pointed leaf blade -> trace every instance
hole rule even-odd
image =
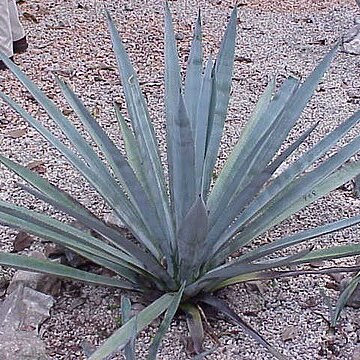
[[[215,165],[219,148],[220,142],[227,113],[227,109],[230,96],[231,81],[233,69],[235,50],[237,11],[236,7],[234,7],[222,41],[219,53],[216,60],[213,91],[212,106],[207,136],[206,154],[205,158],[204,177],[204,186],[203,193],[206,194],[210,186],[213,169]]]
[[[195,26],[193,38],[191,45],[187,68],[186,72],[184,92],[184,98],[187,110],[193,131],[195,130],[196,124],[197,107],[198,101],[198,96],[200,92],[201,86],[202,60],[202,40],[201,21],[200,10],[198,16]]]
[[[140,312],[137,316],[132,318],[125,324],[113,333],[92,355],[89,360],[103,360],[107,356],[111,354],[118,349],[126,345],[126,344],[133,335],[133,327],[136,322],[136,328],[137,334],[146,327],[162,313],[167,310],[171,303],[173,299],[173,295],[169,294],[165,294],[159,298]]]
[[[180,288],[178,292],[174,294],[172,301],[169,306],[165,314],[165,316],[154,338],[149,350],[148,360],[156,360],[156,357],[161,340],[167,331],[179,307],[180,301],[181,301],[185,286],[185,282]]]
[[[286,358],[280,353],[268,342],[257,332],[230,308],[225,302],[220,299],[210,295],[206,295],[201,298],[201,301],[213,307],[224,314],[226,317],[237,325],[239,325],[244,331],[247,334],[251,337],[261,345],[274,356],[277,360],[286,360]]]
[[[358,272],[351,280],[347,285],[343,291],[341,293],[336,303],[334,311],[333,316],[331,316],[331,327],[335,327],[341,313],[354,292],[358,286],[358,285],[360,281],[360,272]]]
[[[189,332],[190,337],[193,343],[194,349],[197,354],[201,354],[203,351],[203,342],[205,337],[202,319],[201,313],[198,307],[189,303],[181,304],[181,309],[185,312],[186,316],[186,320]]]
[[[178,231],[177,238],[180,264],[182,280],[189,280],[189,276],[196,277],[201,263],[198,261],[206,240],[208,225],[208,219],[207,210],[203,200],[200,195],[190,209]]]
[[[148,182],[148,188],[151,193],[151,198],[154,204],[159,218],[162,223],[161,229],[166,232],[163,238],[158,240],[161,244],[170,265],[171,245],[174,246],[175,239],[173,222],[170,213],[169,203],[166,190],[163,169],[160,159],[158,145],[153,126],[152,125],[144,97],[141,91],[138,79],[123,45],[109,12],[106,13],[108,24],[121,78],[128,110],[134,131],[136,139],[139,145],[139,150]]]
[[[91,283],[95,285],[101,285],[137,291],[140,288],[126,281],[95,274],[49,261],[16,254],[11,254],[0,252],[0,266],[7,266],[23,270],[44,273],[60,277]]]
[[[180,96],[180,100],[177,117],[174,121],[172,129],[172,141],[173,143],[172,147],[174,151],[173,158],[172,174],[173,184],[173,201],[172,206],[175,213],[176,223],[177,230],[193,203],[196,197],[195,180],[195,160],[194,143],[191,130],[191,125],[187,115],[182,96]]]
[[[132,334],[130,338],[128,343],[125,346],[124,351],[126,360],[136,360],[135,345],[135,341],[137,333],[136,325],[137,321],[135,321],[132,330]],[[129,321],[131,317],[131,304],[130,300],[126,296],[122,296],[121,299],[121,307],[122,323],[123,325]]]

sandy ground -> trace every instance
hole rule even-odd
[[[54,83],[54,72],[66,78],[117,143],[122,146],[112,107],[113,100],[123,104],[120,86],[102,11],[104,3],[115,18],[127,48],[136,65],[162,146],[164,142],[163,117],[163,7],[161,1],[153,0],[138,1],[54,0],[24,0],[20,6],[30,45],[28,53],[15,57],[16,63],[76,122],[75,116],[70,112]],[[360,11],[354,0],[294,1],[276,1],[240,0],[239,5],[239,24],[232,98],[220,155],[219,167],[228,154],[270,76],[276,74],[278,81],[291,74],[303,78],[339,38],[351,28]],[[260,288],[233,286],[221,294],[238,313],[290,359],[352,359],[359,338],[360,320],[358,311],[347,307],[333,338],[328,333],[328,312],[320,288],[335,300],[338,292],[327,289],[333,281],[330,277],[307,277],[262,284]],[[120,294],[111,290],[67,283],[53,310],[51,319],[44,324],[42,332],[51,359],[85,359],[82,349],[84,342],[99,344],[117,327]],[[40,136],[4,105],[0,103],[0,153],[24,164],[40,160],[46,177],[72,194],[99,214],[107,213],[108,209],[90,188]],[[295,133],[320,119],[320,125],[311,140],[315,141],[359,108],[360,91],[360,57],[340,53],[327,74],[296,128]],[[205,54],[216,52],[232,3],[231,1],[188,1],[178,0],[170,3],[179,40],[178,45],[181,60],[185,65],[192,26],[199,7],[203,13]],[[359,212],[360,203],[345,191],[337,191],[270,231],[258,242]],[[207,359],[272,359],[262,349],[238,329],[222,322],[212,324],[219,339],[218,348]],[[18,189],[14,175],[0,168],[0,198],[62,217],[48,206],[36,201]],[[0,88],[37,116],[47,126],[61,135],[54,125],[9,72],[2,72],[0,76]],[[181,318],[173,323],[160,352],[159,359],[187,359],[182,340],[187,336],[185,322]],[[316,246],[358,241],[359,229],[354,229],[315,241]],[[141,335],[138,344],[138,359],[144,358],[155,329],[151,327]],[[0,247],[4,251],[11,251],[15,232],[1,227]],[[11,271],[3,269],[3,276],[11,276]],[[209,340],[206,347],[211,348],[214,344]],[[345,264],[353,264],[354,260],[350,258]]]

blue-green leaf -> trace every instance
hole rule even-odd
[[[115,145],[72,90],[66,83],[58,79],[57,81],[70,106],[72,107],[99,147],[112,169],[114,174],[124,188],[132,203],[135,207],[138,215],[146,226],[155,247],[161,248],[162,244],[157,243],[161,236],[161,228],[157,213],[140,183],[134,173],[132,169],[119,150]]]
[[[184,93],[184,98],[188,114],[193,132],[195,132],[196,123],[197,119],[197,111],[199,99],[199,94],[201,89],[202,71],[202,40],[201,21],[200,10],[198,16],[196,23],[188,61],[185,80]]]
[[[136,360],[135,345],[135,341],[137,333],[136,324],[137,320],[134,323],[132,336],[130,337],[129,341],[125,346],[124,351],[126,360]],[[122,323],[123,325],[129,321],[131,317],[131,303],[129,299],[125,296],[121,296],[121,309]]]
[[[211,103],[213,83],[213,62],[211,56],[210,56],[207,63],[204,75],[202,77],[200,93],[197,97],[198,104],[194,129],[195,157],[195,168],[196,188],[196,192],[204,197],[203,190],[204,162],[205,160],[206,144]]]
[[[193,343],[194,349],[197,354],[202,353],[203,349],[203,342],[205,337],[203,324],[202,320],[202,316],[198,306],[193,305],[189,303],[185,303],[181,305],[181,309],[185,312],[187,325],[188,327],[190,337]]]
[[[193,204],[184,219],[177,234],[178,250],[180,266],[180,270],[181,280],[189,280],[197,277],[200,264],[199,260],[203,253],[208,227],[208,218],[206,206],[201,196],[199,196]]]
[[[172,302],[174,295],[170,294],[165,294],[159,298],[140,312],[137,316],[132,318],[125,324],[120,328],[114,332],[114,334],[107,339],[92,355],[89,360],[103,360],[107,356],[111,354],[115,351],[124,347],[133,336],[133,327],[136,322],[136,332],[138,333],[146,327],[162,313],[168,309]]]
[[[138,79],[123,45],[110,14],[106,12],[108,24],[122,82],[128,111],[141,157],[148,184],[146,188],[150,191],[152,200],[161,223],[161,229],[164,233],[163,237],[158,240],[170,265],[171,249],[175,242],[175,236],[173,220],[171,216],[167,192],[165,185],[164,175],[159,153],[158,144],[148,111],[144,97],[140,89]]]
[[[131,290],[140,290],[137,286],[127,281],[118,279],[113,277],[106,277],[63,265],[51,261],[38,259],[31,257],[15,254],[0,252],[0,266],[7,266],[23,270],[44,273],[52,275],[90,283],[96,285],[100,285],[114,287]]]
[[[358,111],[320,141],[287,168],[266,187],[243,212],[233,224],[224,232],[220,236],[217,240],[217,244],[222,244],[229,240],[242,228],[249,222],[259,214],[264,211],[266,207],[279,193],[285,189],[303,172],[313,164],[333,146],[352,128],[360,122],[360,111]],[[238,248],[241,244],[242,239],[239,238],[235,241],[233,249]]]
[[[341,293],[336,303],[334,311],[333,316],[331,316],[331,326],[334,327],[336,326],[336,323],[339,318],[341,313],[354,292],[358,286],[360,281],[360,272],[358,272],[350,281]]]
[[[6,95],[0,92],[0,97],[4,100],[44,137],[64,155],[67,159],[84,177],[99,193],[104,199],[114,210],[119,217],[133,233],[135,237],[155,255],[158,255],[158,251],[152,244],[144,225],[137,215],[133,206],[126,195],[116,182],[104,166],[104,172],[99,171],[87,164],[81,159],[68,147],[64,144],[53,134],[37,120],[33,117]],[[91,158],[97,163],[101,163],[100,159],[95,155]],[[69,124],[67,119],[60,118]],[[101,168],[104,165],[98,164]],[[100,172],[103,176],[98,176]]]
[[[195,159],[194,142],[191,131],[191,125],[187,115],[182,96],[180,96],[178,114],[172,125],[172,147],[174,151],[173,156],[174,166],[172,166],[173,202],[172,207],[175,215],[177,232],[196,197],[195,180]]]
[[[248,324],[238,315],[222,300],[214,296],[208,295],[204,295],[201,299],[202,302],[209,305],[213,307],[225,315],[228,319],[241,327],[244,331],[244,332],[250,336],[261,345],[271,353],[276,359],[281,360],[286,360],[286,358],[280,353],[268,342],[256,331]]]
[[[216,59],[215,66],[212,102],[207,135],[207,141],[205,159],[203,193],[205,197],[210,186],[213,171],[217,158],[220,142],[227,113],[228,101],[229,103],[234,60],[236,34],[237,8],[234,7],[222,41],[219,53]]]
[[[245,130],[244,138],[240,137],[239,141],[231,153],[210,194],[208,202],[210,213],[210,226],[212,227],[218,218],[223,216],[223,212],[230,200],[242,191],[246,185],[255,179],[260,172],[263,171],[272,158],[274,153],[281,144],[283,138],[287,135],[287,130],[292,126],[289,124],[290,118],[284,120],[281,115],[284,110],[289,103],[298,85],[298,80],[289,77],[282,85],[277,94],[268,106],[267,111],[263,111],[261,119],[254,125],[250,122],[250,127]]]
[[[185,282],[180,288],[178,292],[174,294],[172,301],[168,308],[166,312],[163,320],[154,338],[149,350],[148,360],[156,360],[156,357],[161,340],[167,331],[179,307],[180,302],[182,298],[183,293],[185,286]]]

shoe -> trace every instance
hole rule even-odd
[[[7,68],[7,67],[3,61],[0,61],[0,70],[6,70]],[[13,57],[10,57],[10,60],[14,62],[14,61]]]
[[[16,53],[22,53],[26,51],[28,47],[28,42],[27,44],[26,36],[24,36],[24,37],[18,40],[13,42],[13,52]]]

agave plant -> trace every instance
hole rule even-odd
[[[56,80],[67,100],[101,151],[102,160],[70,121],[21,70],[4,56],[0,57],[60,128],[75,150],[69,148],[37,120],[2,92],[0,97],[15,110],[62,154],[94,188],[133,235],[134,241],[123,236],[122,232],[95,215],[75,199],[37,174],[1,155],[0,162],[27,182],[20,187],[72,217],[92,231],[96,236],[44,214],[0,200],[0,222],[62,245],[117,274],[113,277],[102,276],[59,264],[14,254],[0,253],[0,265],[47,273],[100,285],[141,292],[151,297],[153,302],[134,317],[130,317],[129,299],[122,300],[122,312],[125,323],[92,354],[91,360],[101,359],[124,346],[127,354],[132,354],[135,335],[165,312],[162,322],[150,348],[149,359],[155,359],[162,338],[176,313],[180,311],[185,313],[196,353],[201,353],[204,336],[203,322],[207,309],[213,308],[237,324],[279,359],[285,358],[246,323],[224,301],[217,297],[217,291],[233,284],[256,280],[277,278],[308,273],[303,268],[293,270],[295,266],[318,260],[331,259],[360,254],[360,245],[355,244],[316,249],[309,245],[299,252],[294,245],[305,244],[315,238],[360,223],[360,216],[345,219],[276,239],[259,246],[250,246],[256,238],[309,204],[360,174],[360,162],[347,162],[360,149],[360,136],[355,138],[329,157],[319,160],[360,121],[360,111],[354,114],[305,153],[290,162],[289,158],[317,127],[315,123],[289,145],[286,139],[328,67],[337,50],[336,45],[304,81],[289,76],[277,89],[274,79],[267,86],[233,150],[215,181],[213,175],[229,101],[235,49],[237,13],[233,10],[216,60],[209,58],[203,68],[200,15],[196,23],[183,87],[170,11],[165,5],[165,91],[167,142],[167,165],[162,164],[156,137],[136,75],[109,13],[107,18],[124,91],[131,127],[125,120],[116,106],[115,111],[125,145],[125,154],[117,148],[78,97],[63,80]],[[240,249],[241,255],[230,257]],[[334,269],[317,270],[324,273]],[[340,268],[344,272],[353,268]]]

